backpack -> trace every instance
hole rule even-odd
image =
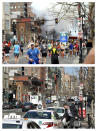
[[[55,54],[52,47],[51,53],[52,55],[51,54],[52,58],[52,59],[57,60],[58,60],[58,56],[57,49],[55,50]]]

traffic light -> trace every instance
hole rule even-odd
[[[15,36],[16,34],[16,24],[17,23],[13,22],[12,27],[12,31]]]
[[[27,3],[25,1],[24,6],[24,15],[27,19],[28,14],[27,16]]]
[[[55,18],[55,24],[58,24],[58,18]]]

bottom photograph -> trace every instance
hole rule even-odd
[[[95,68],[93,67],[3,67],[2,76],[3,76],[2,87],[2,128],[11,129],[32,129],[30,128],[37,129],[49,129],[47,128],[56,129],[69,129],[73,128],[86,129],[95,128]]]

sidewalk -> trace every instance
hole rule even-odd
[[[83,128],[85,128],[89,129],[88,126],[88,118],[87,114],[91,114],[92,113],[91,108],[87,107],[87,109],[86,118],[82,121],[81,122]],[[94,122],[95,124],[95,117],[93,117]]]

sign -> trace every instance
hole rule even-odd
[[[80,86],[80,90],[84,89],[83,88],[83,83],[81,83]]]
[[[67,42],[68,40],[68,35],[67,37],[66,33],[60,33],[60,42]]]
[[[81,39],[83,36],[82,23],[82,18],[78,18],[78,39]]]
[[[13,94],[13,98],[15,98],[15,94]]]

